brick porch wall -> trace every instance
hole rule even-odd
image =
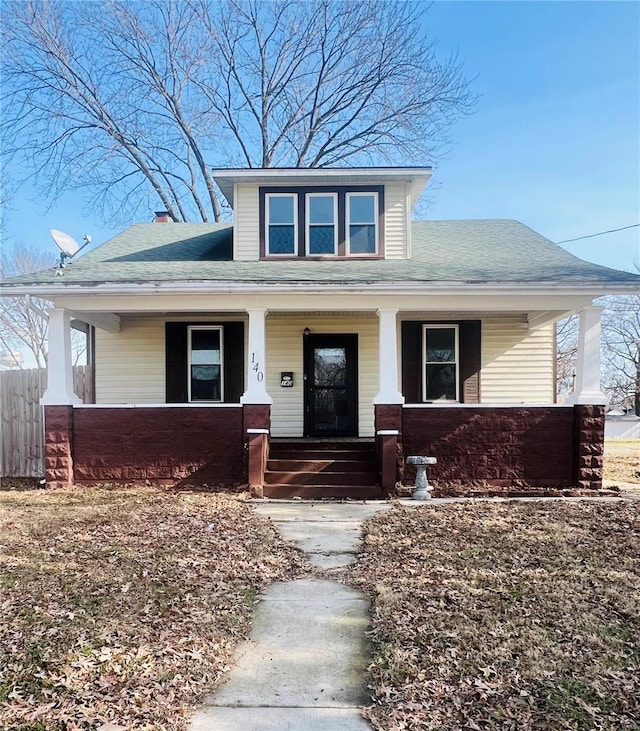
[[[71,415],[71,423],[67,431],[70,438],[73,467],[70,481],[80,484],[115,481],[122,482],[148,481],[170,483],[183,479],[192,484],[221,485],[238,484],[243,481],[244,469],[243,409],[239,407],[221,407],[91,408],[47,407],[45,417],[53,448],[53,435],[63,436],[59,429],[50,429],[51,420],[60,418],[55,410],[66,408]],[[46,477],[48,485],[56,475],[48,469]],[[47,455],[52,451],[47,443]],[[55,480],[56,484],[63,484],[61,480]]]
[[[471,485],[551,487],[579,487],[597,489],[602,487],[602,457],[604,441],[604,408],[599,406],[535,407],[468,407],[402,408],[402,453],[405,458],[410,455],[436,456],[439,464],[429,469],[429,477],[438,485]],[[402,476],[405,483],[412,482],[414,471],[405,467]]]

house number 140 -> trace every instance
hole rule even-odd
[[[257,382],[261,383],[264,378],[264,374],[260,368],[260,363],[256,360],[256,356],[255,351],[252,355],[252,369],[256,374],[256,378]]]

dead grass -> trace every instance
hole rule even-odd
[[[606,440],[605,445],[604,478],[607,480],[640,484],[640,440]]]
[[[0,728],[24,731],[92,729],[109,722],[125,729],[185,729],[189,713],[204,691],[210,690],[224,674],[236,643],[245,636],[257,593],[270,582],[300,575],[304,562],[301,554],[278,538],[274,529],[237,498],[221,495],[179,493],[148,488],[0,492],[0,603],[3,621],[0,630]]]
[[[364,553],[351,574],[351,580],[370,594],[373,604],[373,638],[376,650],[370,673],[374,704],[367,711],[375,729],[456,731],[464,729],[512,731],[607,730],[640,729],[640,505],[625,503],[494,503],[483,502],[416,508],[395,507],[368,521]]]

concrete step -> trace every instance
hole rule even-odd
[[[375,463],[371,460],[336,460],[332,459],[316,460],[292,459],[276,459],[270,458],[268,461],[268,469],[274,471],[329,472],[362,472],[371,471]]]
[[[263,490],[264,497],[275,499],[286,499],[297,498],[317,500],[337,498],[359,500],[384,498],[381,487],[377,485],[315,485],[293,484],[265,484]]]
[[[354,486],[375,484],[379,478],[378,473],[372,470],[370,466],[366,472],[316,472],[310,471],[271,471],[269,468],[265,473],[265,484],[271,484],[327,485],[350,485]]]

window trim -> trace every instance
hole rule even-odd
[[[459,325],[450,323],[440,323],[438,324],[423,324],[422,329],[422,401],[425,403],[460,403],[460,350]],[[455,334],[454,348],[455,362],[456,392],[456,399],[427,399],[427,365],[442,364],[451,364],[453,361],[427,361],[427,348],[426,339],[427,331],[438,329],[453,329]]]
[[[355,259],[362,260],[369,259],[373,260],[384,259],[385,253],[385,186],[381,185],[294,185],[282,185],[258,186],[259,254],[260,260],[342,260]],[[346,193],[376,193],[378,202],[377,216],[378,220],[378,253],[374,255],[346,255],[345,220]],[[338,241],[337,254],[329,255],[308,255],[306,250],[305,211],[305,197],[306,193],[330,193],[338,195],[338,216],[337,223]],[[267,196],[274,195],[297,195],[297,225],[296,229],[297,247],[294,254],[270,254],[268,248],[268,203]]]
[[[264,243],[266,256],[278,258],[288,258],[297,255],[299,243],[298,230],[298,220],[299,216],[298,203],[298,193],[291,191],[284,191],[280,192],[269,192],[265,193],[264,204]],[[269,199],[281,197],[293,198],[293,220],[294,238],[293,253],[274,253],[270,251],[270,243],[269,238],[270,226],[285,226],[289,227],[292,224],[271,224],[269,218]]]
[[[188,325],[187,331],[187,403],[224,403],[224,327],[221,325]],[[191,373],[192,363],[192,333],[195,331],[211,331],[216,329],[220,334],[220,348],[219,363],[213,363],[209,365],[219,365],[220,371],[220,399],[192,399],[192,377]]]
[[[375,215],[375,212],[379,210],[378,197],[377,191],[350,191],[345,193],[345,238],[346,254],[350,257],[357,257],[355,258],[377,256],[379,249],[379,215]],[[373,222],[374,228],[374,237],[375,247],[374,252],[356,253],[351,252],[350,228],[351,224],[350,215],[350,202],[351,198],[366,196],[371,196],[374,198],[374,218]],[[370,223],[361,225],[372,225]]]
[[[316,192],[306,192],[304,199],[305,213],[305,257],[322,257],[327,256],[334,257],[338,255],[339,240],[338,229],[339,217],[338,194],[337,192],[314,191]],[[319,254],[310,252],[311,238],[310,232],[313,226],[318,226],[324,224],[312,224],[310,220],[310,205],[309,201],[313,198],[318,198],[320,197],[331,197],[333,204],[333,216],[334,240],[333,253],[325,253]]]

